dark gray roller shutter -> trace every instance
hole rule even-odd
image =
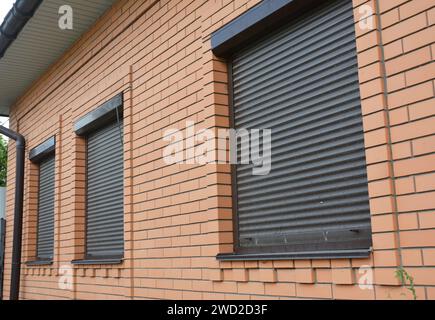
[[[6,224],[6,220],[2,218],[0,218],[0,300],[4,299],[3,298],[3,285],[4,269],[4,265],[5,245],[5,238]]]
[[[121,141],[122,131],[122,122],[108,125],[88,135],[87,142],[87,252],[88,258],[97,257],[118,257],[123,255],[124,242],[123,233],[123,146]]]
[[[272,161],[271,172],[264,176],[252,175],[252,165],[237,165],[236,173],[239,250],[243,252],[276,251],[309,251],[343,249],[369,248],[371,244],[368,192],[355,41],[352,0],[330,2],[248,48],[236,54],[232,62],[234,124],[235,128],[257,129],[272,128]]]
[[[41,161],[39,165],[38,215],[37,226],[37,258],[40,260],[51,259],[53,258],[54,238],[54,208],[55,186],[55,158],[54,155]]]

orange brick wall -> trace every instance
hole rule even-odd
[[[168,128],[184,128],[186,120],[194,120],[196,129],[229,127],[227,72],[226,62],[213,56],[210,47],[211,33],[255,5],[260,0],[120,0],[16,102],[11,111],[10,126],[26,137],[29,150],[51,136],[56,135],[55,253],[53,266],[22,267],[21,299],[285,299],[289,298],[352,299],[412,299],[412,294],[395,279],[395,269],[401,265],[413,276],[418,299],[435,299],[435,105],[434,101],[435,71],[435,0],[354,0],[359,71],[366,150],[373,238],[373,253],[366,259],[218,262],[215,254],[232,251],[232,213],[230,169],[228,165],[167,165],[162,161],[163,133]],[[73,133],[73,122],[120,91],[124,91],[125,259],[121,265],[72,266],[69,261],[84,257],[84,141]],[[36,179],[35,168],[27,161],[24,212],[23,261],[32,260],[35,249]],[[11,250],[12,244],[15,150],[11,142],[8,168],[6,274],[4,294],[9,295]],[[373,30],[362,30],[359,26],[362,5],[369,5],[375,13]],[[360,290],[358,281],[368,267],[373,273],[373,289]],[[66,290],[58,286],[65,270],[72,274],[72,287]]]

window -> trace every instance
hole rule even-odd
[[[3,288],[4,264],[5,246],[6,220],[2,217],[0,217],[0,288]],[[0,300],[4,299],[3,298],[3,290],[0,290]]]
[[[54,213],[55,169],[55,158],[53,155],[42,161],[39,166],[39,177],[38,200],[37,240],[37,260],[50,260],[53,258],[54,236]]]
[[[124,244],[123,235],[123,149],[121,140],[122,130],[122,122],[119,123],[115,122],[96,131],[88,135],[87,140],[87,202],[86,225],[86,250],[88,258],[109,257],[118,257],[123,255]]]
[[[122,114],[123,96],[119,94],[80,119],[75,124],[75,132],[86,139],[86,226],[85,237],[86,255],[84,260],[76,260],[72,263],[90,263],[95,260],[110,263],[117,263],[112,259],[122,259],[124,250],[124,212],[123,135],[123,125]]]
[[[264,254],[285,254],[296,257],[349,257],[367,253],[371,245],[370,220],[364,142],[360,101],[352,1],[340,0],[318,7],[297,20],[238,52],[231,58],[233,123],[236,129],[272,129],[272,160],[270,173],[264,176],[251,174],[253,165],[238,164],[234,170],[236,191],[235,199],[236,209],[236,251],[239,255]]]
[[[35,263],[43,261],[48,262],[53,259],[54,243],[54,215],[55,193],[55,157],[54,153],[55,149],[55,138],[53,137],[31,150],[29,157],[32,162],[38,164],[38,193],[37,197],[38,201],[37,210],[37,226],[36,249],[36,259]]]

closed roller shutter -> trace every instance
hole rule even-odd
[[[234,124],[235,128],[257,129],[272,128],[272,159],[271,172],[264,176],[252,175],[252,165],[237,165],[236,173],[239,250],[256,252],[263,247],[267,252],[280,251],[309,251],[339,249],[369,248],[371,244],[369,206],[363,133],[359,89],[352,0],[333,2],[312,12],[236,55],[232,62]]]
[[[102,257],[118,257],[123,255],[124,244],[123,231],[123,146],[121,141],[122,131],[122,123],[113,123],[90,134],[87,139],[87,235],[86,239],[87,247],[87,254],[89,258]]]
[[[38,215],[37,226],[37,258],[41,260],[49,259],[47,260],[53,259],[54,237],[54,205],[55,183],[55,159],[54,155],[43,160],[39,165]]]
[[[6,220],[2,218],[0,218],[0,288],[2,288],[0,291],[0,300],[4,299],[3,298],[3,284],[4,270],[4,266],[5,242]]]

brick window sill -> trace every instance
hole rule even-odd
[[[309,252],[269,253],[251,253],[247,254],[241,253],[224,253],[216,255],[216,259],[222,261],[250,261],[254,260],[258,261],[263,260],[288,260],[311,259],[336,259],[365,258],[369,256],[372,249],[368,248],[369,249],[345,250],[333,250],[329,251]]]
[[[109,259],[92,259],[74,260],[70,262],[74,265],[116,265],[124,263],[122,258],[111,258]]]
[[[28,266],[48,266],[53,264],[53,261],[51,260],[45,260],[41,259],[39,260],[29,261],[25,263]]]

